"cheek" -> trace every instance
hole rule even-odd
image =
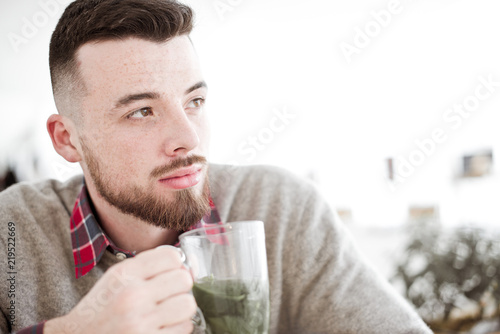
[[[210,124],[208,120],[208,118],[205,113],[205,115],[200,119],[200,121],[198,125],[198,134],[200,142],[200,146],[205,154],[208,153],[209,144],[210,144],[211,135],[211,131]]]
[[[139,168],[154,156],[154,148],[155,142],[153,136],[149,135],[138,138],[129,136],[119,138],[115,136],[115,138],[109,140],[107,144],[107,149],[103,154],[110,156],[106,159],[112,159],[117,163],[121,165],[121,167],[131,171]]]
[[[151,146],[151,142],[148,142],[145,138],[139,139],[130,134],[114,132],[107,129],[95,134],[96,138],[93,152],[103,168],[103,172],[113,177],[121,178],[121,175],[137,175],[147,160],[146,158],[149,154],[148,150]]]

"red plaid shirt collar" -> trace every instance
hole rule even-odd
[[[75,268],[75,275],[77,279],[88,273],[99,261],[107,249],[116,254],[121,253],[128,257],[134,257],[136,253],[116,247],[113,243],[101,228],[95,217],[92,207],[91,199],[84,184],[75,202],[70,221],[70,228]],[[211,211],[198,222],[188,230],[213,225],[222,224],[220,217],[211,197],[210,202]]]

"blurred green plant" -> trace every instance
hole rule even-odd
[[[483,230],[470,228],[455,229],[450,232],[445,232],[431,224],[423,224],[417,227],[413,225],[410,238],[392,281],[402,283],[406,297],[415,307],[424,320],[435,330],[463,330],[483,319],[500,317],[500,238]]]

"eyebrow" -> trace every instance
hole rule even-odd
[[[200,88],[208,88],[206,82],[204,81],[200,81],[186,90],[185,93],[186,95]]]
[[[119,99],[115,106],[115,108],[123,107],[133,102],[148,99],[160,99],[160,94],[156,92],[143,92],[145,93],[131,94],[127,95]],[[185,91],[185,95],[186,95],[198,89],[203,88],[207,88],[207,85],[205,81],[200,81],[189,88]]]
[[[148,99],[158,99],[160,98],[160,94],[156,92],[143,92],[145,93],[131,94],[127,95],[118,100],[115,107],[116,108],[122,107],[127,105],[131,103],[131,102]]]

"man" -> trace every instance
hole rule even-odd
[[[0,238],[3,249],[8,249],[8,261],[1,270],[0,333],[191,333],[196,304],[190,292],[193,281],[175,249],[156,247],[176,244],[180,233],[193,228],[222,221],[261,220],[265,222],[271,297],[270,333],[430,333],[428,329],[406,303],[361,259],[346,232],[333,213],[314,188],[281,170],[269,167],[232,167],[207,164],[209,133],[205,104],[207,90],[189,34],[192,28],[192,12],[188,7],[170,0],[77,0],[68,6],[53,34],[50,47],[50,67],[55,101],[59,114],[50,116],[47,128],[56,151],[67,160],[81,163],[84,175],[61,183],[52,181],[14,186],[0,194]]]

